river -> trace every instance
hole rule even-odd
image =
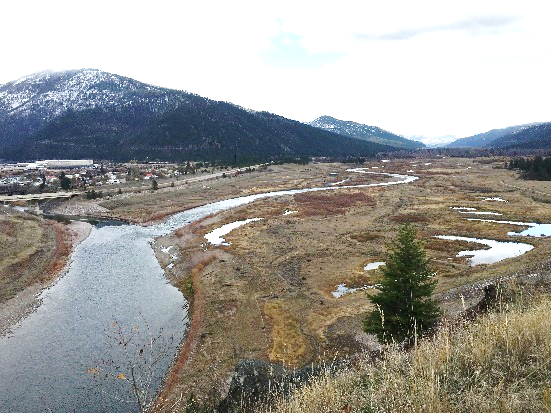
[[[146,403],[154,398],[183,338],[187,325],[187,303],[180,292],[168,283],[150,245],[153,239],[211,214],[249,203],[258,199],[309,192],[391,185],[412,182],[418,178],[406,175],[375,173],[358,168],[348,171],[388,176],[394,180],[384,183],[289,190],[253,195],[217,202],[176,214],[160,224],[148,227],[129,225],[94,228],[88,238],[75,249],[68,272],[52,287],[43,291],[39,308],[15,327],[13,332],[0,339],[0,411],[18,412],[61,411],[105,411],[116,412],[139,411],[137,397]],[[142,392],[137,395],[132,390],[132,383],[137,383]]]

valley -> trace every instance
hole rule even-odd
[[[204,219],[158,240],[157,256],[169,279],[182,290],[192,302],[192,324],[181,357],[176,363],[164,395],[169,403],[175,395],[192,393],[205,396],[214,388],[224,391],[236,361],[245,358],[257,358],[296,367],[309,363],[347,357],[369,350],[375,344],[361,331],[361,321],[370,307],[362,290],[336,298],[331,294],[341,284],[354,288],[377,283],[378,270],[364,271],[367,264],[384,260],[385,247],[401,222],[413,222],[418,228],[439,281],[437,288],[444,309],[453,314],[462,309],[458,294],[445,301],[446,292],[467,285],[479,285],[462,293],[468,307],[481,298],[484,280],[530,273],[531,269],[545,261],[551,247],[548,238],[512,237],[506,233],[523,229],[517,225],[470,220],[481,215],[460,213],[456,208],[475,208],[479,212],[500,213],[499,220],[546,223],[550,221],[551,183],[518,180],[517,173],[504,168],[505,158],[441,158],[397,160],[362,164],[372,172],[383,171],[419,176],[419,180],[403,185],[357,189],[353,188],[264,199]],[[112,216],[142,223],[157,221],[177,211],[220,199],[284,189],[337,185],[368,184],[389,178],[348,172],[352,165],[314,163],[305,166],[289,165],[270,166],[263,171],[163,188],[156,192],[121,196],[97,203]],[[523,242],[536,247],[524,255],[489,265],[470,266],[467,257],[457,257],[459,251],[485,248],[461,240],[452,242],[435,237],[445,235],[491,239],[506,242]],[[231,245],[213,246],[204,238],[206,234],[222,225],[252,218],[263,218],[237,228],[224,237]],[[65,202],[66,208],[79,200]],[[162,252],[170,247],[170,254]]]
[[[397,185],[338,189],[266,198],[212,215],[156,239],[153,247],[167,278],[182,291],[191,304],[190,328],[166,381],[159,402],[159,409],[183,408],[187,395],[193,393],[201,401],[215,393],[222,397],[227,390],[234,367],[241,359],[259,359],[293,368],[313,363],[355,359],[358,355],[377,348],[376,342],[362,331],[360,323],[370,309],[363,287],[377,284],[379,269],[365,269],[369,264],[384,261],[386,245],[402,222],[412,222],[418,230],[438,279],[436,294],[445,313],[451,317],[481,299],[487,280],[516,277],[549,277],[550,239],[545,237],[511,236],[507,232],[519,232],[526,228],[509,222],[550,223],[551,183],[520,180],[517,172],[505,169],[505,158],[439,158],[396,159],[369,162],[362,165],[323,163],[271,165],[246,173],[222,175],[202,180],[159,181],[158,191],[137,189],[103,199],[89,200],[78,197],[58,204],[59,212],[102,211],[102,215],[144,225],[160,222],[172,214],[214,201],[267,192],[303,188],[366,185],[399,180],[387,175],[358,173],[351,170],[360,166],[366,171],[417,176],[419,180]],[[519,256],[487,265],[470,265],[469,257],[457,256],[461,251],[485,248],[462,240],[445,240],[438,236],[468,237],[529,244],[533,249]],[[227,245],[213,245],[204,236],[223,225],[254,219],[223,235]],[[356,291],[337,297],[332,293],[342,284]]]

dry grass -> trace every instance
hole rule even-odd
[[[357,367],[347,369],[333,376],[328,374],[316,380],[310,385],[294,393],[290,400],[282,401],[276,406],[267,410],[274,412],[314,413],[327,412],[448,412],[452,411],[473,412],[542,412],[551,410],[551,321],[548,316],[551,311],[551,299],[546,297],[526,308],[520,304],[504,304],[500,311],[493,312],[470,324],[464,324],[459,327],[444,326],[434,337],[424,340],[415,348],[407,352],[394,347],[387,347],[382,356],[372,361],[362,361]]]
[[[266,314],[273,322],[273,326],[271,334],[272,344],[269,355],[270,361],[293,367],[298,367],[304,356],[309,350],[309,344],[301,330],[301,326],[292,316],[292,314],[282,301],[269,301],[264,306],[264,310]]]
[[[494,163],[476,165],[472,160],[444,159],[420,169],[407,162],[392,162],[392,172],[404,172],[411,168],[422,178],[412,184],[354,190],[346,189],[266,199],[215,215],[178,231],[168,245],[178,245],[182,259],[170,272],[180,272],[183,281],[204,253],[216,252],[217,258],[196,274],[197,284],[205,295],[201,324],[196,344],[180,374],[180,380],[169,400],[194,393],[199,401],[206,398],[210,385],[217,384],[223,391],[237,359],[253,358],[300,366],[313,362],[326,362],[332,359],[355,358],[372,350],[373,344],[361,329],[361,321],[371,306],[362,290],[336,299],[332,294],[338,284],[345,283],[348,288],[377,283],[380,271],[363,271],[366,263],[384,260],[386,247],[401,220],[414,221],[421,238],[426,241],[427,254],[438,274],[438,291],[444,298],[449,289],[515,273],[548,256],[551,251],[548,239],[521,239],[536,245],[536,249],[521,257],[486,266],[471,267],[465,257],[455,257],[462,249],[479,249],[485,246],[437,239],[434,235],[454,235],[507,240],[506,231],[520,229],[516,226],[465,220],[470,216],[451,210],[453,206],[474,207],[481,211],[503,212],[503,219],[548,222],[550,218],[548,205],[532,201],[532,187],[521,190],[507,185],[525,185],[505,170],[493,169]],[[314,165],[298,170],[282,170],[275,174],[250,174],[246,183],[241,177],[218,183],[208,182],[210,189],[191,187],[186,197],[174,190],[174,201],[186,208],[202,190],[206,196],[225,198],[232,192],[250,193],[286,187],[323,186],[328,178],[324,171],[338,171],[339,175],[330,179],[335,182],[347,179],[346,184],[380,182],[385,177],[348,173],[343,165]],[[242,227],[227,235],[230,247],[200,247],[205,233],[226,223],[261,216],[262,221]],[[461,301],[454,295],[446,301],[445,314],[453,314],[461,309]],[[466,299],[468,306],[477,302],[476,287]],[[503,197],[509,202],[488,202],[485,197]],[[534,186],[537,191],[549,192],[548,188]],[[286,211],[299,212],[283,216]]]
[[[427,222],[431,219],[425,214],[421,213],[406,213],[402,214],[399,214],[392,217],[392,221],[399,223],[420,223]]]
[[[26,214],[4,214],[0,215],[0,303],[4,302],[34,283],[47,281],[57,274],[65,264],[71,248],[71,242],[68,238],[68,230],[61,224],[52,221],[48,221]]]

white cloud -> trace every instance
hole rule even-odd
[[[279,1],[275,2],[239,1],[158,1],[154,3],[119,1],[74,2],[52,1],[5,2],[0,5],[0,35],[4,40],[0,84],[46,68],[62,69],[94,67],[162,86],[181,89],[259,110],[265,110],[302,121],[308,121],[325,114],[340,118],[379,126],[397,133],[439,135],[455,134],[461,136],[516,124],[549,120],[544,99],[551,91],[548,75],[551,68],[551,29],[546,21],[547,5],[545,1],[464,1],[460,2],[422,1]]]

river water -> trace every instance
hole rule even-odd
[[[410,182],[418,178],[404,175],[374,173],[394,178],[389,182],[353,186],[329,187],[281,191],[253,195],[217,202],[176,214],[160,224],[148,227],[129,225],[94,228],[89,237],[76,248],[67,274],[40,295],[41,304],[35,312],[20,322],[9,335],[0,338],[0,412],[91,411],[126,412],[139,410],[136,394],[132,390],[131,383],[136,382],[141,391],[139,398],[150,402],[158,390],[183,338],[187,325],[187,303],[180,292],[168,283],[150,245],[153,239],[208,215],[252,202],[258,199],[307,192],[390,185]],[[351,172],[369,173],[359,167]]]

